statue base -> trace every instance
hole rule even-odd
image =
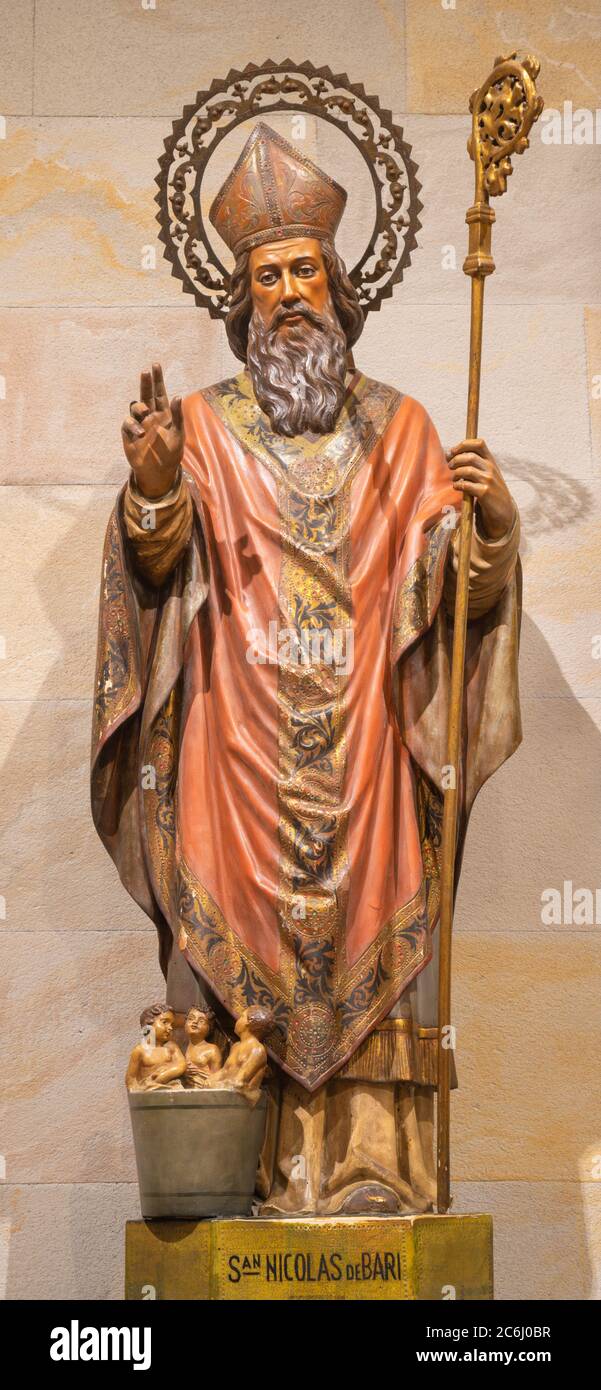
[[[197,1300],[491,1300],[493,1296],[493,1258],[492,1217],[487,1215],[417,1215],[404,1217],[314,1217],[219,1219],[200,1221],[131,1221],[126,1224],[126,1299]]]

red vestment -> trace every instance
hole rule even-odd
[[[311,1091],[348,1065],[430,960],[439,902],[438,866],[448,691],[449,621],[443,595],[453,579],[448,560],[457,495],[434,426],[418,402],[356,374],[333,435],[290,440],[274,434],[254,399],[246,372],[185,401],[185,481],[174,504],[145,531],[143,498],[122,497],[109,524],[103,580],[93,763],[93,802],[96,825],[129,890],[158,924],[165,965],[173,942],[232,1015],[257,1002],[271,1007],[275,1022],[266,1044],[279,1065]],[[514,539],[508,547],[479,541],[468,646],[461,793],[463,836],[474,794],[520,739],[516,681],[518,605]],[[160,569],[166,551],[174,561],[167,574]]]

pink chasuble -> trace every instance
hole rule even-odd
[[[440,602],[456,496],[436,431],[422,406],[388,387],[356,375],[334,433],[317,439],[278,437],[256,404],[246,372],[185,401],[185,468],[205,538],[208,561],[208,595],[186,637],[176,802],[176,931],[189,961],[234,1015],[253,1002],[272,1007],[276,1024],[267,1042],[278,1063],[311,1090],[339,1070],[431,957],[431,932],[437,918],[441,794],[412,759],[401,737],[394,696],[394,668],[398,659],[431,624]]]

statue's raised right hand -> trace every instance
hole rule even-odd
[[[134,473],[137,487],[146,498],[154,500],[164,495],[172,488],[183,458],[184,435],[181,397],[175,397],[169,402],[164,383],[161,365],[154,363],[151,372],[142,372],[140,380],[140,401],[131,401],[130,412],[122,425],[122,436],[125,454]]]

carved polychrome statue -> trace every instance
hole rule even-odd
[[[215,1079],[215,1084],[251,1093],[258,1094],[266,1074],[268,1058],[262,1040],[272,1029],[275,1021],[271,1010],[256,1004],[247,1009],[238,1019],[235,1026],[235,1032],[239,1041],[233,1044],[223,1066]]]
[[[179,1047],[171,1038],[175,1021],[174,1010],[167,1004],[156,1004],[144,1009],[140,1017],[140,1024],[144,1039],[132,1050],[126,1074],[126,1086],[129,1091],[147,1091],[161,1089],[181,1089],[181,1080],[186,1068],[185,1059]]]
[[[214,1078],[221,1068],[222,1058],[219,1046],[208,1041],[214,1019],[212,1010],[202,1010],[193,1006],[188,1012],[185,1024],[185,1031],[189,1040],[185,1055],[186,1065],[184,1085],[191,1089],[205,1089],[212,1086]]]
[[[122,429],[131,474],[109,523],[104,557],[93,775],[95,823],[129,891],[157,925],[162,966],[178,1010],[193,977],[204,1000],[234,1020],[259,1003],[274,1015],[266,1043],[273,1062],[276,1128],[263,1169],[264,1212],[404,1212],[430,1210],[435,1196],[432,1126],[436,1073],[436,928],[439,898],[439,850],[449,683],[449,624],[456,570],[455,507],[464,489],[478,500],[472,551],[459,848],[477,789],[517,746],[518,516],[498,467],[483,440],[464,440],[445,456],[430,417],[417,401],[360,373],[350,355],[365,323],[357,292],[334,248],[345,190],[267,127],[258,124],[211,211],[211,221],[235,256],[226,333],[242,367],[240,375],[169,402],[160,366],[144,372]]]

